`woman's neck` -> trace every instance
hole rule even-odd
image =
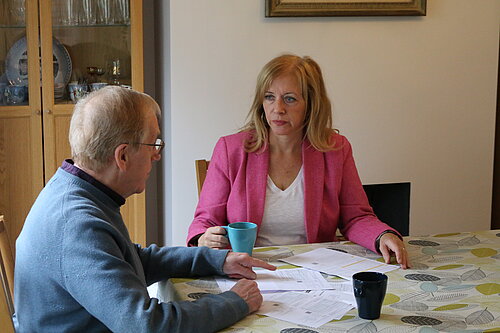
[[[302,142],[303,140],[302,133],[298,133],[294,135],[280,135],[280,136],[269,133],[269,139],[270,151],[273,153],[288,154],[293,153],[300,152],[302,148]]]

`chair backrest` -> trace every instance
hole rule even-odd
[[[207,172],[209,165],[209,161],[203,159],[201,160],[195,160],[195,165],[197,181],[198,195],[199,196],[201,192],[202,187],[206,177]]]
[[[364,185],[363,186],[368,198],[369,202],[378,218],[398,231],[403,236],[409,236],[410,200],[410,182],[404,182],[402,183],[374,184]]]
[[[2,328],[2,332],[9,333],[15,333],[12,317],[14,313],[14,307],[12,299],[10,293],[8,283],[6,277],[6,273],[3,261],[0,255],[0,321]]]
[[[0,215],[0,256],[2,259],[4,268],[6,273],[6,277],[7,283],[9,287],[10,295],[11,299],[13,299],[14,274],[14,257],[13,252],[10,245],[9,236],[7,230],[5,221],[3,215]]]

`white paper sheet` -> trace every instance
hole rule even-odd
[[[354,307],[350,304],[344,303],[331,294],[327,297],[326,291],[311,293],[292,292],[280,293],[271,293],[263,295],[264,301],[257,313],[297,324],[316,328],[334,319],[340,319],[349,311]]]
[[[256,281],[260,290],[262,291],[303,290],[314,290],[331,289],[330,283],[327,282],[319,272],[296,267],[295,269],[285,269],[273,271],[263,270],[255,270],[257,277]],[[221,277],[216,277],[216,280],[222,292],[232,288],[237,281],[238,280]]]
[[[378,261],[357,256],[325,248],[320,248],[294,256],[282,259],[280,260],[295,265],[326,273],[332,275],[336,275],[350,280],[355,273],[363,271],[372,271],[384,273],[400,268],[399,266],[389,265]]]

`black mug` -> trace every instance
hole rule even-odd
[[[385,297],[387,286],[388,277],[385,274],[376,272],[360,272],[353,275],[352,279],[353,283],[354,294],[358,308],[358,313],[360,318],[372,320],[379,318],[383,301]]]

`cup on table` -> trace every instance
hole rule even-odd
[[[233,252],[243,252],[252,255],[252,251],[255,243],[257,232],[257,224],[250,222],[234,222],[236,223],[231,223],[227,226],[222,226],[227,231],[226,237],[228,237]]]
[[[372,320],[379,318],[383,301],[385,297],[387,286],[388,277],[385,274],[376,272],[360,272],[353,275],[352,278],[354,293],[358,309],[358,313],[360,318]]]

